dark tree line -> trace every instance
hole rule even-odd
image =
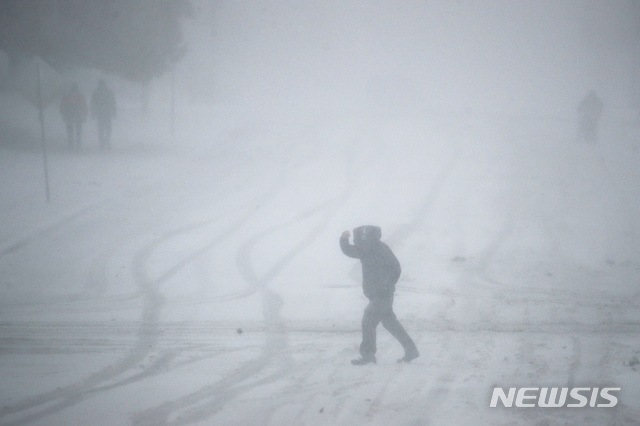
[[[148,83],[153,77],[161,75],[182,57],[186,49],[182,35],[181,20],[192,15],[191,5],[187,0],[0,0],[0,48],[9,56],[10,68],[16,69],[21,60],[35,56],[39,57],[55,69],[62,70],[77,67],[93,68],[118,75],[134,82]]]

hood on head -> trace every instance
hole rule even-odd
[[[364,245],[369,244],[380,241],[381,237],[381,228],[377,226],[369,225],[365,225],[357,227],[353,230],[354,234],[354,244],[359,245]]]

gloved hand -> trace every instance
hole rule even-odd
[[[343,232],[341,238],[344,238],[349,239],[350,237],[350,231],[347,230]]]

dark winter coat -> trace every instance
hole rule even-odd
[[[583,98],[578,107],[578,112],[582,119],[588,121],[592,121],[597,122],[600,118],[602,114],[604,109],[602,100],[598,96],[594,91],[591,91]]]
[[[340,238],[340,246],[344,254],[350,257],[360,259],[362,264],[363,288],[363,292],[367,298],[388,298],[392,297],[395,291],[395,285],[400,277],[401,269],[399,262],[389,247],[384,243],[380,241],[372,241],[367,244],[354,245],[349,243],[349,238],[346,236]]]

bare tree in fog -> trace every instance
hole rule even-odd
[[[40,57],[54,69],[61,70],[77,66],[97,69],[118,75],[135,82],[146,83],[165,72],[182,57],[185,51],[180,19],[191,15],[191,5],[187,0],[130,1],[126,0],[93,1],[88,0],[3,0],[0,4],[0,48],[9,56],[10,80],[18,75],[22,63],[34,56]]]

